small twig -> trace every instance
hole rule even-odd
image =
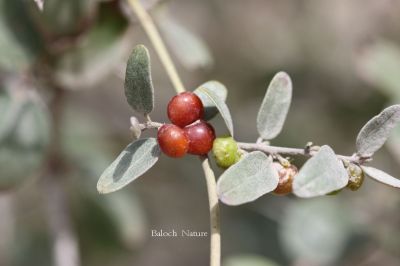
[[[244,150],[251,151],[261,151],[267,154],[274,155],[280,154],[291,155],[301,155],[309,157],[313,156],[319,151],[313,147],[306,146],[306,148],[294,148],[280,147],[267,145],[263,143],[247,143],[239,142],[238,144],[239,148]],[[352,162],[353,163],[362,164],[371,160],[371,158],[362,158],[355,154],[351,156],[337,155],[338,158],[344,161]]]
[[[207,185],[209,201],[210,221],[211,234],[210,254],[210,266],[220,266],[221,258],[221,243],[220,226],[220,222],[219,215],[220,217],[218,199],[216,187],[216,181],[214,173],[210,166],[208,156],[201,156],[200,159],[202,163],[202,167],[205,174]]]
[[[134,12],[137,16],[145,31],[153,45],[168,75],[177,93],[180,93],[185,91],[183,84],[179,76],[170,56],[162,39],[152,19],[144,8],[138,0],[127,0]]]
[[[140,129],[143,131],[147,129],[157,129],[159,128],[164,124],[162,123],[155,122],[150,121],[143,123],[139,124]]]

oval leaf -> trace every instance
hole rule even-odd
[[[208,98],[208,100],[214,104],[218,110],[226,124],[228,130],[232,137],[233,135],[234,137],[233,130],[233,124],[230,112],[223,98],[219,97],[220,96],[216,93],[208,86],[209,87],[201,87],[197,89],[197,96],[201,93]]]
[[[399,123],[400,119],[400,105],[394,105],[385,109],[379,114],[371,119],[367,123],[360,131],[357,137],[356,144],[357,154],[364,157],[371,156],[378,150],[383,146],[390,134],[392,129]]]
[[[256,151],[246,155],[237,163],[232,166],[222,174],[217,183],[217,192],[219,197],[222,202],[228,205],[239,205],[253,201],[267,193],[272,191],[277,187],[279,178],[277,173],[272,166],[272,162],[263,152]]]
[[[296,196],[305,198],[325,195],[331,192],[342,188],[346,186],[348,182],[348,175],[341,161],[337,157],[334,152],[330,147],[325,145],[321,147],[317,154],[306,162],[295,178],[293,184],[293,191]]]
[[[142,45],[137,45],[134,49],[128,61],[126,69],[125,84],[125,94],[128,102],[135,111],[145,114],[149,114],[153,110],[154,104],[154,91],[152,82],[151,77],[150,60],[149,53],[146,47]]]
[[[362,166],[361,167],[366,174],[373,179],[379,182],[396,188],[400,188],[400,180],[378,169],[372,167]]]
[[[291,103],[292,93],[292,83],[290,78],[288,74],[284,72],[278,72],[274,77],[269,85],[268,89],[265,96],[257,116],[257,128],[260,135],[263,139],[269,140],[274,138],[280,133],[282,129]]]
[[[113,192],[122,188],[143,174],[153,166],[157,162],[160,155],[160,150],[156,138],[147,138],[138,140],[128,145],[111,165],[104,171],[99,180],[97,186],[98,191],[103,194]]]
[[[208,81],[197,88],[194,92],[201,100],[203,104],[204,108],[204,118],[205,120],[209,120],[216,116],[218,112],[218,110],[214,102],[210,100],[208,96],[203,92],[199,89],[202,88],[206,88],[213,92],[221,99],[225,102],[227,98],[227,94],[228,92],[225,86],[221,83],[217,81]]]

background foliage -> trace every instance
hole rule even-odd
[[[174,93],[155,54],[134,17],[131,26],[117,1],[75,1],[47,0],[41,14],[32,0],[0,0],[0,141],[0,181],[3,192],[0,197],[0,265],[51,265],[52,235],[47,218],[49,200],[47,190],[48,179],[43,178],[41,163],[48,160],[47,150],[53,151],[54,120],[59,124],[61,158],[54,156],[54,163],[63,162],[62,170],[52,174],[62,185],[71,216],[72,227],[76,232],[83,265],[206,265],[208,258],[208,239],[150,238],[150,229],[189,229],[200,231],[208,231],[208,215],[204,180],[196,158],[188,157],[182,161],[161,157],[157,167],[120,192],[105,196],[97,195],[96,184],[98,176],[130,141],[129,120],[132,112],[124,97],[124,81],[125,65],[131,49],[138,43],[146,43],[152,58],[153,85],[157,88],[152,116],[157,121],[166,121],[166,103]],[[254,141],[257,137],[256,116],[268,83],[276,72],[284,70],[290,74],[294,85],[292,105],[282,132],[273,144],[300,147],[309,141],[319,145],[328,144],[341,154],[351,154],[355,149],[354,139],[362,125],[388,105],[400,102],[400,37],[398,31],[400,4],[396,1],[313,1],[225,1],[221,0],[195,1],[145,1],[166,38],[187,88],[195,89],[207,80],[218,80],[228,87],[227,101],[233,117],[236,139]],[[268,195],[253,203],[234,208],[223,206],[222,211],[223,235],[223,250],[226,265],[398,265],[400,260],[400,195],[396,190],[368,179],[358,192],[344,191],[337,195],[308,200]],[[390,173],[396,177],[400,177],[400,130],[396,130],[387,145],[375,158],[373,165]],[[56,97],[58,86],[65,91],[61,116],[55,107],[48,104]],[[227,133],[221,117],[216,116],[217,134]],[[301,165],[301,157],[295,163]]]

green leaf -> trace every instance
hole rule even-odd
[[[334,152],[330,147],[325,145],[321,147],[318,153],[307,161],[294,179],[293,186],[293,191],[296,196],[306,198],[324,195],[326,194],[345,187],[348,182],[348,175],[341,161],[337,157]]]
[[[11,71],[18,71],[28,67],[37,57],[43,50],[42,40],[38,32],[34,27],[34,24],[29,13],[30,2],[22,0],[2,0],[0,3],[0,65],[3,69]]]
[[[211,91],[221,99],[225,102],[226,101],[228,92],[225,86],[221,83],[217,81],[209,81],[199,86],[194,92],[201,100],[203,104],[204,108],[204,119],[206,120],[210,120],[218,114],[218,110],[214,102],[211,100],[209,98],[205,93],[200,90],[200,88],[206,88]]]
[[[217,183],[217,192],[219,197],[222,202],[228,205],[238,205],[250,202],[255,200],[267,193],[272,191],[277,187],[279,178],[277,172],[272,166],[272,161],[263,152],[255,151],[244,156],[240,161],[229,168],[222,174]]]
[[[400,188],[400,180],[380,170],[373,167],[361,166],[361,167],[366,174],[367,175],[373,179],[379,182],[392,187],[396,188]]]
[[[154,91],[152,82],[151,78],[150,61],[149,53],[146,47],[142,45],[137,45],[134,49],[128,61],[126,70],[125,85],[125,93],[128,102],[135,111],[145,114],[149,114],[153,110],[154,102]]]
[[[230,112],[223,98],[219,96],[216,92],[213,91],[216,89],[210,89],[211,86],[204,87],[202,86],[197,89],[197,95],[202,94],[212,103],[213,103],[221,115],[229,132],[232,137],[234,136],[233,128],[233,124]],[[222,97],[222,95],[224,94],[220,93]]]
[[[394,105],[385,109],[379,114],[368,121],[366,125],[361,129],[357,137],[356,144],[357,154],[361,156],[371,156],[378,150],[382,147],[388,138],[392,130],[400,121],[400,105]]]
[[[161,32],[162,32],[166,42],[183,66],[190,70],[210,67],[213,63],[213,59],[210,51],[205,42],[193,32],[189,31],[182,23],[177,22],[173,16],[165,9],[158,9],[155,15]]]
[[[347,242],[351,235],[352,227],[351,220],[345,204],[325,198],[320,198],[304,201],[293,201],[290,205],[285,208],[285,212],[278,224],[281,226],[278,231],[283,250],[295,261],[299,259],[307,261],[307,265],[339,265],[338,260],[341,256]]]
[[[224,260],[223,266],[278,266],[278,264],[273,261],[269,259],[259,255],[249,254],[239,254],[241,255],[236,255],[228,257],[225,261]]]
[[[116,191],[122,188],[146,172],[157,162],[160,155],[160,150],[156,138],[147,138],[138,140],[128,145],[110,166],[104,171],[99,180],[97,185],[97,189],[100,193],[104,194]]]
[[[204,92],[199,89],[201,88],[205,88],[211,91],[221,99],[225,102],[228,95],[228,91],[225,86],[221,83],[217,81],[213,80],[212,80],[200,85],[196,90],[195,88],[194,93],[200,98],[202,103],[203,103],[204,109],[204,119],[208,121],[215,117],[218,113],[218,110],[214,103]]]
[[[292,93],[292,83],[290,78],[287,73],[283,72],[278,72],[274,77],[270,83],[267,91],[258,113],[257,120],[257,128],[260,135],[263,139],[269,140],[274,138],[280,133],[282,129],[291,103]]]

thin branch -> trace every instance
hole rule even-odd
[[[216,181],[214,173],[210,166],[208,157],[205,156],[200,157],[202,164],[203,171],[204,171],[207,184],[208,194],[209,200],[210,222],[211,233],[210,258],[210,266],[220,266],[221,258],[221,237],[220,233],[219,204],[216,187]]]
[[[301,148],[292,148],[272,146],[262,143],[247,143],[239,142],[238,144],[239,148],[248,151],[261,151],[267,154],[272,155],[284,154],[287,155],[300,155],[310,157],[314,156],[318,151],[318,150],[315,146],[311,147]],[[353,163],[362,164],[366,162],[371,160],[371,158],[362,158],[355,154],[351,156],[337,155],[338,158],[344,161],[352,162]]]
[[[168,52],[152,19],[140,3],[139,0],[128,0],[131,7],[138,17],[159,56],[164,67],[177,93],[180,93],[185,91],[184,87]],[[221,260],[221,243],[220,228],[219,211],[218,198],[216,188],[216,182],[214,173],[211,168],[207,157],[205,156],[200,158],[202,162],[202,167],[206,178],[208,192],[210,211],[211,242],[210,245],[210,266],[220,266]],[[148,121],[144,124],[139,124],[141,130],[160,127],[163,124]]]
[[[139,128],[143,131],[147,129],[157,129],[159,128],[164,124],[162,123],[150,121],[147,121],[149,122],[139,124]]]
[[[185,91],[183,84],[179,76],[170,56],[162,39],[152,19],[144,8],[138,0],[128,0],[129,5],[137,16],[145,31],[153,45],[168,75],[177,93],[180,93]]]

